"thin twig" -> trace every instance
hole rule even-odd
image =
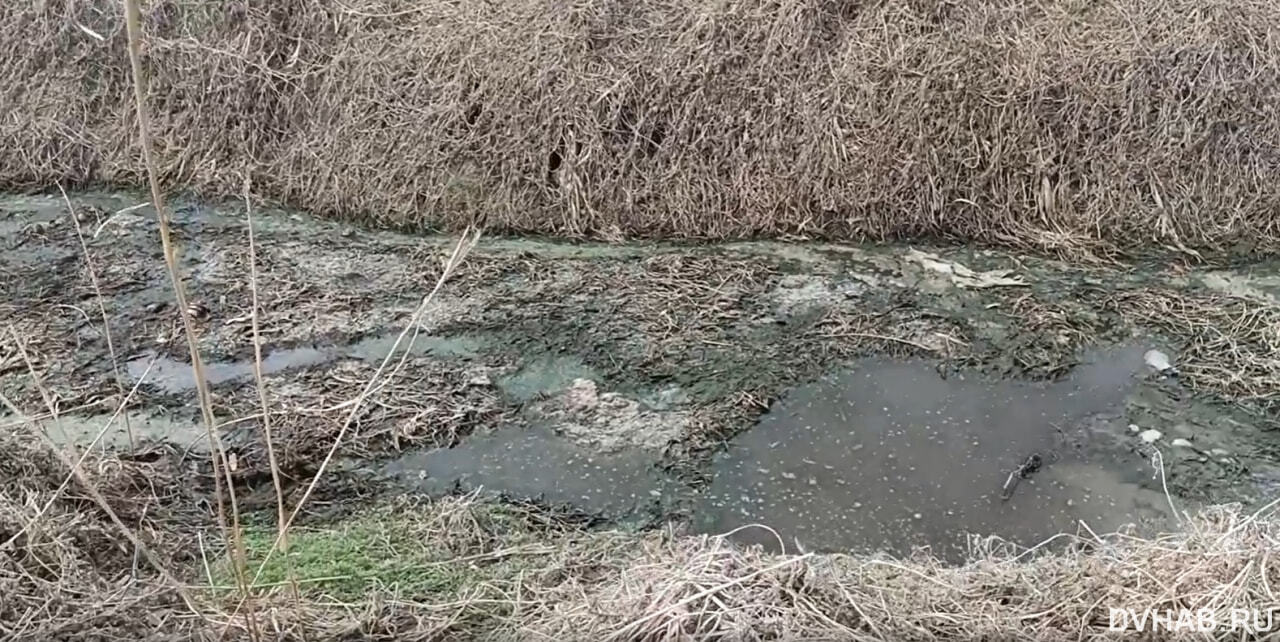
[[[929,352],[933,352],[936,350],[921,343],[898,337],[866,332],[839,332],[822,335],[827,338],[866,338],[894,342],[914,347]]]
[[[275,450],[271,424],[271,416],[262,369],[262,342],[259,329],[259,311],[258,284],[256,264],[256,247],[249,180],[246,176],[243,195],[245,204],[249,261],[251,305],[250,315],[252,340],[254,356],[253,370],[261,411],[261,421],[273,485],[276,496],[278,536],[281,554],[285,557],[287,577],[290,586],[295,607],[298,613],[302,613],[301,598],[295,567],[289,555],[284,494],[279,465]],[[305,626],[301,630],[305,639]]]
[[[1153,447],[1152,464],[1155,469],[1161,481],[1162,489],[1171,511],[1176,521],[1181,524],[1183,520],[1176,507],[1168,488],[1165,473],[1162,454],[1158,448]]]
[[[184,287],[177,265],[176,253],[171,236],[171,225],[161,192],[150,139],[145,83],[141,62],[141,45],[142,39],[139,0],[124,0],[129,57],[139,137],[153,205],[157,219],[164,257],[187,343],[197,390],[197,396],[211,448],[211,455],[217,500],[219,525],[226,541],[231,541],[231,555],[245,599],[249,598],[245,577],[245,553],[240,531],[238,506],[224,447],[216,430],[210,397]],[[233,519],[229,539],[225,512],[223,490],[224,477]],[[247,615],[251,636],[257,639],[257,627],[251,603]]]

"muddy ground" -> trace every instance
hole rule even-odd
[[[1013,384],[1040,391],[1065,380],[1098,349],[1124,355],[1132,376],[1102,423],[1094,422],[1081,462],[1100,454],[1132,484],[1184,504],[1254,502],[1280,488],[1280,278],[1274,265],[1203,266],[1190,257],[1138,265],[1071,266],[1044,259],[954,248],[745,243],[701,247],[563,244],[484,238],[435,300],[404,363],[363,408],[312,508],[325,515],[408,490],[449,493],[496,487],[511,498],[567,504],[590,517],[616,523],[700,522],[723,456],[792,391],[868,362],[926,364],[911,377]],[[0,391],[43,425],[54,441],[89,445],[123,396],[141,379],[122,420],[98,442],[125,459],[173,461],[193,483],[174,493],[197,501],[212,489],[208,452],[152,211],[136,193],[72,194],[75,222],[60,195],[0,197],[0,320]],[[315,472],[354,400],[440,273],[452,240],[369,231],[279,210],[255,213],[266,391],[283,468],[293,500]],[[221,432],[235,455],[235,480],[245,510],[272,510],[273,501],[251,360],[247,229],[243,206],[177,202],[175,229]],[[981,458],[985,479],[1004,480],[1028,454],[1043,455],[1047,471],[1065,458],[1048,448]],[[1154,347],[1168,354],[1178,374],[1145,368],[1141,354]],[[784,480],[817,487],[827,482],[783,471]],[[494,460],[521,464],[486,478]],[[19,430],[16,417],[0,415],[5,430]],[[618,501],[601,487],[632,489]],[[570,476],[583,484],[583,493],[563,488]],[[521,467],[565,473],[539,478]],[[1005,492],[999,482],[978,494]]]

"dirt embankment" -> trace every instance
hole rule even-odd
[[[842,239],[944,238],[981,241],[1070,254],[1193,248],[1212,253],[1270,252],[1280,247],[1276,210],[1280,190],[1280,44],[1280,10],[1275,3],[1200,0],[1040,3],[1005,0],[962,2],[589,1],[566,6],[554,0],[437,3],[283,0],[272,2],[148,3],[146,60],[162,180],[211,195],[237,195],[247,176],[261,196],[311,211],[406,228],[453,228],[480,221],[492,230],[595,237],[732,238],[788,235]],[[20,116],[0,120],[0,187],[45,187],[56,182],[140,184],[119,2],[80,0],[66,3],[10,3],[0,11],[0,26],[17,41],[0,51],[4,112]]]

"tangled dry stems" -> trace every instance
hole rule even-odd
[[[969,565],[951,568],[923,555],[907,561],[816,555],[783,557],[736,549],[715,538],[650,540],[640,558],[597,581],[575,588],[566,598],[550,601],[551,609],[523,624],[538,632],[571,637],[589,631],[591,639],[996,639],[1083,640],[1114,639],[1107,631],[1109,608],[1155,609],[1202,608],[1256,608],[1278,604],[1271,588],[1278,576],[1275,569],[1255,556],[1276,543],[1274,525],[1250,520],[1231,509],[1217,509],[1199,516],[1184,534],[1156,541],[1122,535],[1076,538],[1070,551],[1019,559],[999,541],[979,542]]]
[[[467,584],[449,595],[417,595],[372,583],[361,600],[335,599],[316,578],[300,577],[304,597],[296,603],[282,584],[259,587],[263,629],[279,639],[332,639],[562,639],[566,640],[755,639],[994,639],[1093,640],[1116,639],[1107,629],[1109,609],[1215,609],[1226,622],[1230,610],[1280,608],[1274,589],[1280,582],[1275,562],[1280,526],[1269,513],[1243,514],[1233,507],[1216,507],[1193,518],[1179,534],[1149,540],[1129,534],[1063,536],[1055,550],[1028,555],[998,540],[975,540],[969,564],[950,567],[923,553],[907,560],[837,555],[779,555],[738,548],[717,537],[692,537],[664,532],[630,534],[586,530],[535,512],[495,520],[492,504],[465,497],[431,502],[404,502],[385,512],[387,529],[398,529],[447,552],[457,567],[478,569],[515,560],[521,572]],[[122,510],[154,547],[188,564],[187,579],[204,594],[202,619],[191,616],[119,542],[104,518],[72,488],[41,519],[32,519],[64,474],[47,452],[6,435],[0,454],[0,466],[15,491],[0,497],[0,536],[27,530],[0,559],[0,619],[5,637],[112,635],[146,639],[178,634],[209,638],[229,622],[232,638],[246,634],[242,617],[230,617],[232,601],[208,588],[199,563],[202,549],[214,545],[194,534],[215,532],[212,521],[174,512],[182,503],[139,492],[139,481],[172,479],[165,462],[137,463],[96,456],[86,468],[101,491],[125,505],[150,496],[142,510]]]
[[[77,483],[53,497],[67,473],[48,450],[8,432],[1,438],[0,473],[6,481],[6,492],[0,495],[0,541],[9,543],[0,552],[0,637],[7,639],[67,639],[161,626],[191,616],[173,590],[162,581]],[[133,526],[147,542],[176,564],[189,564],[194,546],[191,532],[172,529],[172,521],[191,518],[192,497],[181,495],[181,486],[173,482],[177,472],[165,461],[143,464],[94,455],[82,469],[89,482],[110,499],[118,518]],[[141,621],[136,614],[154,608],[154,616]]]
[[[1280,307],[1239,297],[1199,292],[1178,293],[1166,290],[1137,289],[1117,292],[1112,301],[1129,323],[1137,327],[1155,328],[1184,338],[1185,349],[1180,357],[1185,378],[1194,386],[1221,394],[1225,398],[1253,404],[1268,411],[1280,406]]]
[[[304,209],[398,227],[459,229],[474,222],[499,230],[580,236],[725,238],[766,234],[851,239],[885,239],[927,236],[1000,243],[1076,256],[1153,248],[1274,251],[1280,236],[1276,207],[1280,192],[1280,64],[1280,7],[1261,0],[1123,0],[1108,3],[999,0],[960,3],[787,0],[712,1],[516,0],[498,3],[412,3],[405,0],[243,1],[227,3],[157,0],[147,3],[147,51],[161,176],[166,185],[237,196],[247,175],[260,195]],[[21,34],[22,44],[0,51],[0,87],[12,118],[0,122],[0,184],[8,188],[98,182],[139,185],[119,2],[76,0],[65,3],[11,3],[0,12],[4,33]]]
[[[264,195],[318,212],[358,214],[383,225],[461,227],[474,221],[509,230],[573,235],[719,237],[780,234],[879,239],[928,235],[996,242],[1072,254],[1161,245],[1221,250],[1234,243],[1275,250],[1277,184],[1277,10],[1272,3],[1180,0],[1026,6],[1015,2],[842,4],[821,0],[663,3],[551,2],[319,4],[291,0],[263,5],[159,2],[149,5],[150,65],[165,183],[234,195],[247,174]],[[434,637],[480,631],[501,638],[540,632],[567,640],[766,637],[1106,639],[1104,607],[1229,609],[1273,606],[1275,523],[1221,508],[1202,515],[1182,534],[1163,540],[1082,538],[1068,551],[1015,561],[999,543],[986,542],[966,568],[948,568],[926,557],[903,561],[824,556],[781,557],[737,549],[711,538],[581,534],[561,540],[548,565],[508,586],[476,587],[451,601],[423,603],[377,593],[355,607],[318,598],[271,621],[285,638],[309,622],[315,639],[345,635]],[[0,12],[0,23],[25,41],[0,53],[9,111],[29,116],[0,122],[0,184],[12,187],[71,182],[141,183],[128,107],[119,9],[111,2],[14,4]],[[0,625],[8,636],[98,633],[116,626],[148,637],[166,629],[208,633],[226,622],[225,606],[211,601],[206,621],[182,617],[88,503],[72,494],[36,518],[62,474],[38,448],[6,443],[0,461],[16,492],[0,496],[0,536],[21,533],[0,564]],[[1199,352],[1226,351],[1237,370],[1191,375],[1247,399],[1274,391],[1275,311],[1223,319],[1248,345],[1224,340],[1195,302],[1140,301],[1149,323],[1194,320]],[[157,479],[154,465],[103,459],[94,479],[158,547],[189,559],[197,546],[167,504],[143,490]],[[473,504],[442,502],[423,510],[448,512],[432,536],[477,542]]]

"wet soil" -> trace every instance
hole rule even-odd
[[[905,549],[925,543],[950,554],[965,531],[1002,535],[1025,543],[1052,531],[1164,518],[1169,504],[1253,502],[1280,489],[1280,359],[1280,312],[1275,299],[1275,266],[1085,266],[962,248],[863,247],[745,243],[701,247],[559,244],[528,240],[485,239],[435,300],[402,364],[360,411],[340,453],[345,469],[372,471],[377,482],[345,481],[377,492],[490,490],[511,497],[567,504],[612,520],[679,521],[710,532],[766,521],[788,547]],[[73,194],[74,220],[59,195],[0,197],[0,312],[7,336],[0,343],[0,391],[64,442],[89,443],[131,387],[140,384],[127,409],[98,442],[122,457],[181,457],[196,485],[212,485],[186,351],[149,208],[134,193]],[[265,380],[280,459],[291,486],[306,483],[332,442],[350,406],[438,276],[452,240],[367,231],[280,210],[255,212]],[[242,206],[178,202],[173,220],[221,433],[236,457],[235,481],[252,501],[269,485],[260,408],[252,376],[246,222]],[[1153,346],[1167,351],[1179,369],[1176,378],[1145,370],[1138,355]],[[1009,474],[1034,453],[1044,462],[1002,498]],[[742,537],[770,545],[774,534],[748,528]],[[60,419],[48,421],[47,395]]]

